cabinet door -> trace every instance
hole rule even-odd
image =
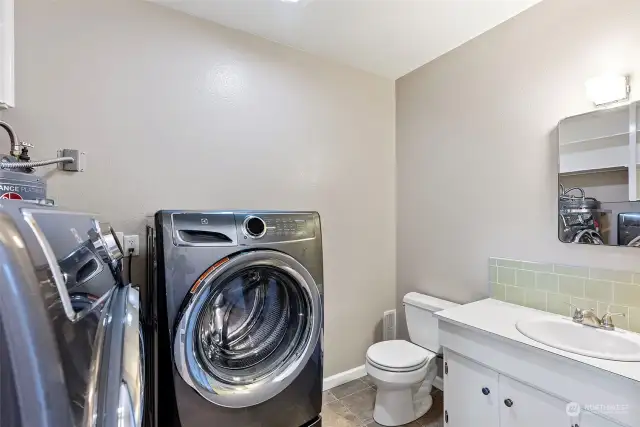
[[[582,411],[579,416],[578,420],[574,420],[574,424],[573,427],[619,427],[620,425],[587,411]]]
[[[534,388],[507,377],[501,375],[499,380],[500,416],[500,427],[573,427],[571,420],[566,411],[567,402],[556,398]]]
[[[444,403],[446,427],[468,427],[472,426],[493,427],[499,427],[498,373],[450,351],[445,348]]]
[[[0,109],[6,107],[10,107],[14,106],[14,5],[13,0],[0,0]]]

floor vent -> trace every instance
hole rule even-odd
[[[396,338],[396,310],[390,310],[383,313],[383,339],[384,341],[388,340],[392,340]]]

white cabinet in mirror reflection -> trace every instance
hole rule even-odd
[[[628,172],[628,196],[627,201],[638,201],[637,166],[640,162],[640,151],[637,147],[638,139],[638,131],[637,124],[640,119],[640,112],[636,103],[588,113],[563,119],[558,123],[559,153],[559,174],[566,175],[618,171]]]
[[[0,108],[6,108],[15,106],[14,85],[14,0],[0,0]]]

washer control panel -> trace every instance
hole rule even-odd
[[[240,236],[240,243],[248,243],[258,241],[262,243],[300,240],[314,238],[315,236],[316,222],[313,214],[299,213],[257,213],[255,214],[250,213],[243,215],[237,215],[236,221],[240,223],[240,228],[242,231],[242,236]]]

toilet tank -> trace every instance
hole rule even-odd
[[[459,304],[414,292],[404,295],[403,302],[410,341],[419,346],[429,350],[435,353],[441,352],[438,336],[438,322],[432,313],[442,310],[458,306]]]

